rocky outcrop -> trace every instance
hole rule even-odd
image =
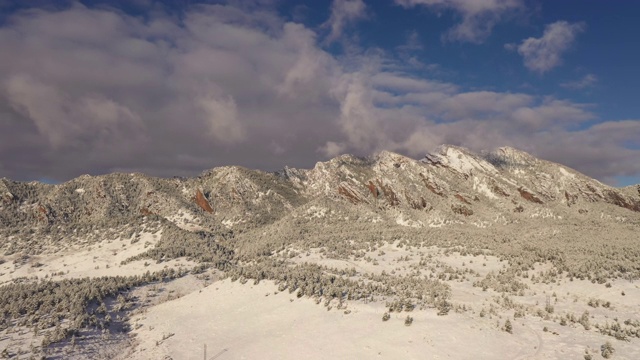
[[[439,196],[446,197],[446,195],[443,189],[436,182],[431,179],[424,176],[424,174],[420,173],[420,175],[426,188],[432,192],[433,193]]]
[[[531,192],[526,189],[522,187],[521,186],[518,190],[522,198],[523,198],[528,201],[539,204],[543,204],[543,201]]]
[[[369,191],[373,197],[377,199],[379,195],[379,192],[377,188],[373,182],[371,181],[369,181],[368,186]]]
[[[617,206],[637,212],[640,212],[640,201],[633,199],[628,199],[618,192],[613,190],[606,190],[604,194],[606,199],[608,202]]]
[[[338,194],[353,204],[359,204],[365,201],[360,196],[357,192],[351,189],[345,185],[341,185],[339,186],[338,187]]]
[[[213,209],[201,191],[198,189],[196,192],[194,199],[195,203],[203,210],[209,213],[213,213],[214,211]]]
[[[469,208],[465,206],[461,205],[452,205],[451,208],[454,213],[466,216],[470,216],[473,215],[474,212]]]
[[[578,195],[576,194],[570,194],[566,189],[564,193],[567,204],[569,207],[573,205],[575,205],[578,200]]]
[[[398,198],[393,190],[390,185],[385,185],[382,181],[378,179],[377,181],[380,188],[381,188],[386,200],[387,200],[388,204],[393,207],[399,205],[400,203],[398,199]]]

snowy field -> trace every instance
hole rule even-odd
[[[607,340],[597,333],[574,326],[560,326],[554,322],[532,317],[512,319],[514,333],[510,334],[495,325],[507,318],[506,312],[496,316],[481,318],[476,315],[452,313],[446,316],[437,316],[434,310],[395,313],[384,323],[381,318],[385,311],[384,304],[347,303],[341,310],[334,305],[331,311],[309,298],[299,298],[287,291],[279,292],[273,283],[264,281],[257,285],[233,283],[227,280],[215,283],[181,298],[155,306],[131,319],[138,328],[134,331],[137,346],[121,358],[140,359],[201,359],[206,345],[207,358],[229,359],[385,359],[580,359],[587,352],[599,358],[600,346]],[[611,339],[616,350],[615,359],[640,359],[640,340],[628,342]],[[415,319],[409,327],[404,324],[407,314]]]

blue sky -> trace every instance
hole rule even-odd
[[[138,171],[160,176],[193,175],[213,166],[235,164],[271,171],[286,166],[308,167],[342,153],[368,155],[384,149],[419,158],[443,143],[465,146],[476,152],[511,145],[548,160],[559,162],[605,182],[619,186],[640,183],[640,104],[636,99],[640,85],[640,50],[634,35],[640,33],[640,3],[629,1],[427,0],[242,1],[58,1],[0,1],[0,50],[5,59],[0,66],[0,175],[20,180],[43,179],[60,182],[82,174]]]

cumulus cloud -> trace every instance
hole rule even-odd
[[[73,98],[53,86],[40,82],[27,75],[14,75],[6,81],[6,90],[8,97],[8,104],[12,109],[23,116],[30,118],[40,133],[50,144],[55,149],[75,146],[78,141],[107,141],[111,138],[144,133],[140,117],[128,108],[109,99],[99,94],[90,94]]]
[[[562,56],[573,44],[578,34],[584,31],[587,26],[583,23],[571,23],[564,21],[559,21],[546,26],[542,37],[538,38],[531,37],[524,40],[517,48],[518,53],[522,56],[526,67],[532,71],[540,73],[544,73],[558,66],[562,63]],[[507,49],[513,48],[515,46],[508,44]]]
[[[579,80],[574,81],[564,82],[559,85],[562,87],[571,89],[580,90],[590,88],[594,86],[598,82],[598,78],[593,74],[587,74]]]
[[[86,172],[99,173],[108,171],[146,168],[156,175],[190,174],[222,163],[236,163],[258,168],[273,168],[285,162],[294,165],[306,164],[321,142],[309,141],[307,129],[338,114],[337,102],[327,93],[337,68],[336,61],[317,47],[315,33],[299,24],[287,23],[272,13],[261,11],[250,12],[231,6],[212,5],[195,8],[185,14],[183,24],[167,15],[157,14],[146,20],[104,9],[92,9],[77,5],[61,11],[32,10],[15,15],[0,31],[0,50],[5,55],[0,66],[0,141],[3,155],[21,152],[20,156],[7,156],[8,177],[40,178],[34,171],[51,172],[49,176],[63,179]],[[29,138],[36,146],[13,141],[15,137]],[[26,163],[38,165],[25,170]],[[281,159],[282,148],[289,156]],[[329,136],[320,129],[319,136]]]
[[[482,43],[491,33],[495,25],[499,22],[522,11],[525,7],[524,0],[395,0],[396,4],[405,7],[425,6],[435,11],[451,10],[457,13],[463,20],[447,32],[443,37],[444,40],[477,43]]]
[[[85,173],[95,174],[114,171],[139,171],[159,176],[192,175],[212,166],[231,164],[269,170],[288,166],[309,167],[315,162],[346,152],[364,156],[385,148],[419,158],[443,143],[462,145],[477,151],[503,145],[514,146],[554,161],[559,161],[600,179],[640,173],[640,121],[603,122],[597,125],[588,125],[597,119],[588,106],[557,98],[495,91],[469,91],[458,85],[415,75],[410,64],[395,55],[380,50],[344,55],[337,57],[324,50],[315,31],[299,23],[289,22],[264,7],[240,8],[232,4],[191,7],[180,19],[158,12],[143,19],[107,9],[75,5],[62,10],[31,10],[15,14],[0,28],[0,144],[0,175],[18,179],[50,178],[63,180]]]

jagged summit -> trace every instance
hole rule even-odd
[[[495,167],[503,169],[524,169],[533,167],[539,163],[538,159],[528,153],[521,150],[510,147],[501,147],[485,154],[485,158],[495,166]]]
[[[469,175],[475,170],[483,172],[496,172],[495,167],[480,156],[463,147],[450,145],[442,145],[435,153],[427,154],[422,161],[428,164],[437,166],[439,165],[449,167],[461,173]]]

